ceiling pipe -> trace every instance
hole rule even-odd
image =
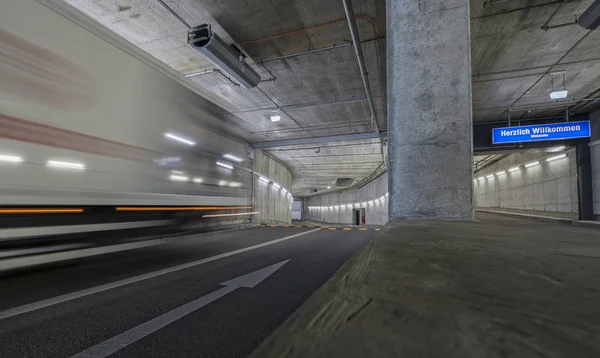
[[[361,44],[351,0],[343,0],[344,7],[351,35],[351,38],[357,59],[370,110],[371,116],[370,120],[372,129],[377,133],[380,133],[376,113],[372,94],[363,54]],[[387,159],[385,153],[385,142],[383,138],[380,138],[380,149],[382,160],[382,164],[384,168],[387,168]],[[376,48],[377,59],[379,64],[378,49]],[[371,23],[373,27],[374,31],[376,31],[375,23]],[[381,88],[382,92],[382,98],[383,96],[383,88]],[[383,109],[385,112],[385,104]]]
[[[561,4],[555,11],[551,16],[541,27],[541,29],[545,31],[549,29],[550,28],[549,25],[550,23],[558,14],[565,6],[569,0],[564,0]]]
[[[344,7],[353,45],[361,74],[370,110],[371,116],[370,120],[372,129],[379,133],[379,129],[371,90],[363,54],[353,9],[351,0],[343,0]]]

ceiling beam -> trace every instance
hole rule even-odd
[[[251,148],[266,148],[299,145],[322,143],[342,141],[350,141],[357,140],[374,139],[385,138],[388,134],[385,132],[378,133],[367,133],[344,135],[317,137],[300,139],[282,140],[278,141],[260,142],[251,144]]]

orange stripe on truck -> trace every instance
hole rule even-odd
[[[12,208],[7,209],[0,209],[0,214],[39,214],[62,213],[82,213],[84,210],[81,208],[30,208],[26,209]]]

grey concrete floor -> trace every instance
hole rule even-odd
[[[548,223],[486,214],[477,214],[479,222],[403,221],[388,224],[268,339],[253,353],[252,357],[486,357],[600,357],[600,230],[565,224]]]
[[[29,357],[69,357],[222,288],[221,283],[283,261],[290,260],[270,276],[254,288],[241,287],[223,297],[119,350],[110,357],[245,357],[306,299],[340,268],[342,264],[374,235],[374,231],[338,231],[318,230],[291,239],[219,259],[203,264],[68,301],[0,320],[0,357],[14,358]],[[0,278],[0,313],[8,309],[108,283],[261,244],[311,230],[306,228],[255,228],[208,235],[154,247],[105,255],[44,267],[39,270],[23,272],[13,276]]]

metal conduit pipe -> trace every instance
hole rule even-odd
[[[366,69],[365,63],[355,18],[351,0],[343,0],[343,3],[349,27],[353,45],[358,62],[360,71],[369,106],[371,115],[371,127],[379,134],[379,129],[371,90]]]

